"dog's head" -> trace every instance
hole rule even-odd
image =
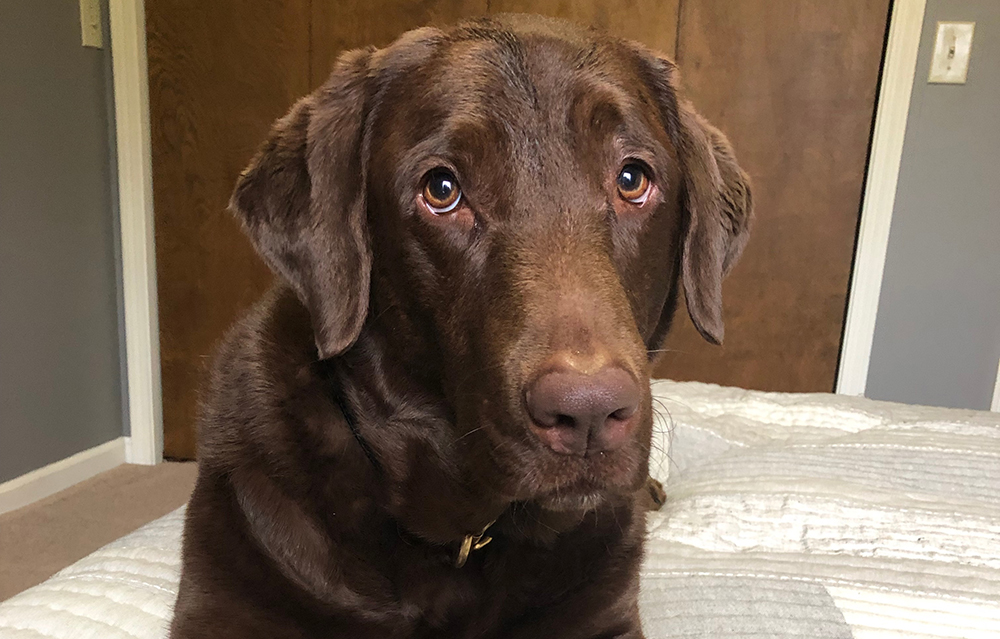
[[[470,22],[447,31],[424,29],[408,33],[390,47],[344,53],[326,84],[294,106],[240,180],[232,202],[261,255],[289,282],[310,312],[319,358],[331,358],[349,350],[363,332],[374,334],[422,385],[445,400],[452,429],[434,448],[459,474],[504,500],[534,500],[554,510],[587,507],[606,495],[631,493],[645,477],[651,434],[650,363],[670,325],[678,288],[682,284],[693,323],[707,340],[718,343],[723,337],[721,283],[746,241],[751,208],[748,184],[725,138],[677,96],[675,65],[635,45],[553,21],[515,16]]]

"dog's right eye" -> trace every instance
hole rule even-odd
[[[629,162],[620,171],[616,180],[619,193],[622,198],[631,203],[640,206],[644,204],[650,192],[651,184],[645,168],[636,162]]]
[[[457,207],[461,200],[461,190],[455,177],[451,172],[445,169],[435,169],[428,174],[425,183],[422,194],[424,201],[431,212],[441,215],[451,212]]]

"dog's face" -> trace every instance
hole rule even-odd
[[[298,104],[276,127],[269,144],[242,178],[233,202],[263,256],[291,283],[311,313],[320,357],[337,356],[366,330],[406,363],[408,374],[446,401],[451,431],[432,447],[470,483],[500,501],[535,501],[552,510],[586,509],[609,495],[632,493],[646,477],[652,419],[649,388],[650,362],[670,324],[678,286],[682,281],[692,318],[706,339],[721,341],[721,279],[743,247],[751,211],[747,183],[723,137],[676,98],[673,65],[633,45],[547,21],[517,17],[472,23],[446,32],[428,29],[409,33],[387,49],[346,53],[325,86]]]

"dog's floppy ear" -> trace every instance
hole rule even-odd
[[[749,178],[737,163],[732,149],[726,137],[685,104],[679,104],[678,146],[684,167],[684,200],[687,220],[681,259],[682,277],[687,308],[695,326],[705,339],[719,345],[725,335],[722,313],[722,281],[740,256],[747,241],[752,219],[752,200]]]
[[[695,112],[689,103],[677,97],[677,67],[665,58],[646,56],[652,82],[666,127],[679,156],[683,177],[683,203],[686,218],[681,260],[681,277],[689,313],[697,330],[709,342],[721,344],[724,334],[722,311],[722,281],[741,254],[748,238],[752,217],[752,202],[749,178],[737,163],[732,148],[724,135]]]
[[[326,84],[294,105],[288,114],[276,122],[267,141],[240,178],[230,203],[231,210],[241,219],[252,243],[271,268],[291,285],[309,312],[320,359],[328,358],[346,350],[357,338],[367,314],[370,280],[371,256],[367,231],[364,165],[361,152],[366,106],[368,68],[372,50],[357,50],[342,55]]]

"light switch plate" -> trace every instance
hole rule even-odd
[[[80,19],[82,35],[82,45],[86,47],[103,48],[103,32],[101,16],[101,7],[100,0],[80,0]]]
[[[938,22],[935,45],[928,81],[930,83],[942,83],[965,84],[969,66],[975,22]]]

